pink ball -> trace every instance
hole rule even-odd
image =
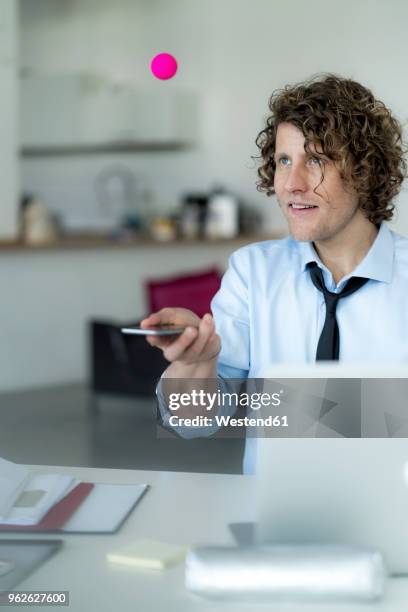
[[[176,74],[178,66],[175,58],[171,54],[165,53],[161,53],[156,55],[151,62],[151,71],[155,77],[161,80],[166,80],[172,78]]]

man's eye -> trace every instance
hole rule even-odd
[[[311,165],[322,166],[323,164],[323,160],[320,158],[315,157],[311,157],[309,160],[309,163],[310,161]]]
[[[287,166],[289,163],[289,159],[287,157],[283,156],[278,159],[278,163],[283,166]]]

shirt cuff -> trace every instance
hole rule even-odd
[[[165,428],[172,430],[183,438],[188,439],[203,437],[210,437],[222,428],[216,423],[214,417],[212,425],[197,427],[199,426],[177,426],[171,425],[170,420],[171,416],[174,416],[169,410],[165,397],[163,389],[163,375],[159,381],[156,388],[156,395],[162,423]],[[236,412],[237,406],[233,405],[231,406],[222,406],[218,408],[217,416],[231,416]],[[221,391],[230,387],[231,384],[218,375],[217,379],[218,379]]]

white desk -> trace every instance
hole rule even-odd
[[[119,547],[136,538],[148,537],[178,544],[233,544],[233,539],[227,527],[228,522],[253,520],[253,478],[248,476],[214,475],[103,469],[42,467],[33,468],[42,472],[70,473],[86,481],[120,483],[145,482],[152,486],[116,535],[63,535],[64,545],[57,555],[40,567],[18,587],[22,590],[70,590],[70,611],[148,612],[155,611],[207,611],[216,612],[282,610],[281,606],[213,602],[188,593],[184,588],[184,569],[182,565],[158,573],[111,566],[106,560],[106,553]],[[408,579],[391,579],[388,584],[386,599],[376,605],[299,606],[285,607],[285,612],[336,612],[367,612],[371,610],[386,612],[405,612],[408,608]],[[45,537],[31,534],[23,537]],[[35,610],[28,606],[23,609]]]

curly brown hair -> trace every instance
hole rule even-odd
[[[275,163],[274,158],[277,128],[280,123],[289,122],[302,131],[305,138],[305,152],[310,154],[310,144],[314,145],[316,151],[334,161],[345,184],[353,187],[359,196],[359,205],[370,221],[376,224],[392,218],[394,209],[393,199],[399,192],[407,171],[405,156],[407,150],[402,139],[402,127],[383,102],[377,100],[369,89],[355,81],[332,74],[322,74],[301,83],[287,86],[274,92],[269,101],[270,116],[266,119],[266,127],[258,134],[256,141],[262,162],[258,170],[257,190],[266,192],[268,196],[274,194]],[[322,170],[322,182],[325,177]]]

